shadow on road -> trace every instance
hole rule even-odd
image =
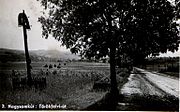
[[[110,99],[109,98],[107,94],[101,101],[97,102],[94,104],[90,106],[83,110],[111,110],[128,111],[162,111],[178,111],[179,107],[179,99],[173,96],[163,96],[163,97],[152,95],[145,95],[141,96],[137,94],[135,94],[127,96],[120,94],[118,99],[119,99],[118,103],[115,105],[111,105],[113,101]]]

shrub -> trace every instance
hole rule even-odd
[[[53,67],[50,63],[49,68],[49,69],[53,68]]]
[[[58,74],[57,73],[57,71],[55,70],[51,73],[54,75]]]
[[[46,64],[42,67],[48,67],[48,65]]]

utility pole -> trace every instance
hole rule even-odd
[[[31,70],[32,68],[30,64],[31,64],[31,60],[29,54],[28,48],[27,35],[27,29],[31,30],[30,29],[30,27],[29,22],[24,10],[23,9],[23,13],[20,13],[18,16],[18,24],[21,28],[22,25],[23,29],[24,40],[25,54],[26,60],[27,74],[27,80],[28,78],[27,83],[30,87],[32,84]]]

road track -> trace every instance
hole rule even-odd
[[[133,94],[146,95],[155,95],[159,96],[170,95],[174,96],[178,98],[179,94],[179,79],[168,77],[154,73],[155,72],[150,72],[143,69],[138,68],[134,68],[134,71],[139,71],[135,73],[132,73],[128,79],[129,81],[123,86],[121,90],[121,94],[129,95]]]

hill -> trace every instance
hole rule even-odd
[[[54,50],[30,50],[29,53],[32,61],[55,61],[61,59],[59,60],[64,60],[71,59],[69,60],[75,59],[75,60],[80,58],[78,57],[80,56],[72,54],[69,52]],[[14,61],[24,61],[25,59],[24,51],[22,50],[8,49],[4,48],[0,48],[0,60],[1,62]]]
[[[79,59],[79,56],[77,55],[75,55],[67,51],[63,51],[53,50],[33,50],[35,51],[30,51],[30,53],[33,53],[31,54],[39,56],[49,58],[64,59],[62,60],[67,59]]]

